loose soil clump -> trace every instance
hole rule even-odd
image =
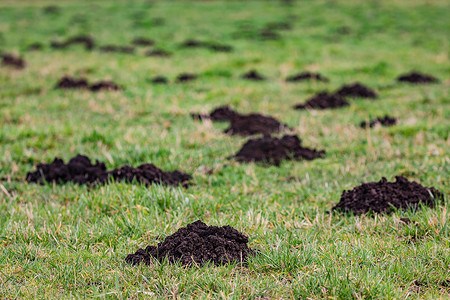
[[[88,83],[87,79],[83,78],[74,78],[69,76],[65,76],[63,77],[62,77],[58,83],[57,82],[56,88],[61,89],[83,89],[88,88]]]
[[[392,126],[396,124],[397,124],[398,120],[395,118],[388,115],[383,116],[385,117],[379,117],[369,122],[364,121],[360,123],[360,127],[363,128],[369,127],[373,127],[377,125],[386,126]]]
[[[134,53],[135,49],[134,47],[128,46],[109,45],[106,45],[99,48],[100,51],[108,53],[119,53],[130,54]]]
[[[132,42],[133,45],[138,46],[151,46],[155,44],[154,40],[142,37],[136,37]]]
[[[218,52],[229,52],[233,51],[233,47],[228,45],[212,42],[203,41],[192,39],[188,39],[181,44],[181,47],[186,48],[203,48]]]
[[[166,237],[164,241],[155,246],[148,246],[144,249],[139,249],[133,254],[129,254],[125,259],[126,262],[133,265],[138,265],[142,263],[149,265],[152,258],[161,262],[167,259],[170,264],[179,263],[188,266],[196,265],[201,266],[211,263],[217,266],[236,263],[245,264],[248,257],[254,254],[254,251],[248,247],[248,238],[237,230],[229,226],[208,226],[199,220],[180,229],[170,236]]]
[[[2,65],[7,67],[11,67],[19,70],[25,68],[26,64],[24,60],[24,59],[21,58],[13,55],[11,54],[0,54],[0,55],[2,59]]]
[[[99,81],[95,83],[94,83],[89,86],[89,90],[93,92],[97,92],[103,90],[114,91],[118,91],[122,89],[118,86],[118,85],[111,81]]]
[[[259,114],[252,114],[244,115],[236,114],[230,121],[230,126],[224,132],[228,134],[246,136],[258,134],[263,134],[265,135],[282,131],[289,127],[286,125],[281,123],[276,119],[272,117]]]
[[[97,161],[93,165],[88,157],[81,155],[77,155],[66,164],[61,158],[56,158],[49,164],[38,164],[35,172],[29,172],[26,177],[26,181],[38,183],[51,182],[60,183],[73,182],[77,184],[107,184],[110,180],[119,181],[131,182],[135,181],[141,184],[148,186],[154,183],[166,185],[178,185],[187,186],[192,178],[190,175],[177,171],[167,172],[163,171],[152,164],[142,164],[136,168],[126,165],[108,172],[104,163]]]
[[[194,74],[188,73],[181,73],[183,74],[179,74],[176,79],[176,82],[180,83],[185,82],[192,81],[198,78],[198,76]]]
[[[420,204],[432,207],[435,205],[435,199],[443,199],[443,194],[439,191],[432,187],[425,187],[415,182],[411,182],[403,176],[395,176],[395,182],[389,182],[384,177],[378,182],[372,182],[364,183],[350,190],[344,190],[341,196],[340,202],[331,209],[348,213],[352,212],[352,214],[359,215],[371,212],[378,213],[390,213],[397,209],[405,210],[409,208],[417,209]]]
[[[171,53],[161,49],[153,49],[145,52],[145,55],[148,56],[168,57],[172,55]]]
[[[95,43],[92,37],[83,35],[79,36],[78,36],[67,39],[65,42],[51,42],[51,47],[55,49],[63,49],[73,45],[79,44],[84,46],[86,50],[91,50],[95,47]]]
[[[201,120],[209,119],[213,121],[230,121],[234,118],[239,115],[238,113],[233,110],[228,106],[222,106],[215,109],[209,114],[207,115],[203,114],[191,113],[191,115],[194,119]]]
[[[321,92],[309,99],[303,104],[299,104],[293,107],[296,109],[302,110],[303,109],[321,109],[338,108],[348,106],[349,102],[344,98],[338,95],[334,94],[330,94],[326,92]]]
[[[295,82],[308,80],[312,80],[326,82],[330,81],[325,77],[318,73],[305,72],[290,76],[286,78],[286,82]]]
[[[265,80],[265,77],[260,74],[255,70],[250,70],[250,71],[242,75],[242,78],[245,79],[257,81],[261,81]]]
[[[302,147],[300,139],[294,135],[286,135],[281,138],[266,136],[255,139],[249,139],[233,157],[240,162],[263,162],[279,166],[282,160],[311,160],[324,157],[325,151]]]
[[[168,83],[168,79],[166,77],[162,76],[156,76],[151,79],[151,82],[155,84],[166,84]]]
[[[431,83],[435,83],[440,81],[436,78],[430,75],[424,74],[417,72],[413,71],[409,73],[401,75],[397,78],[397,81],[401,82],[405,82],[417,84],[424,83],[424,84]]]
[[[338,95],[344,97],[351,97],[370,98],[377,98],[377,96],[376,92],[369,88],[357,82],[352,84],[342,86],[336,93]]]

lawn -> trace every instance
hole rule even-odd
[[[449,221],[450,133],[450,4],[446,0],[314,1],[54,1],[0,1],[0,51],[22,56],[28,65],[21,71],[0,65],[0,299],[29,298],[202,298],[423,299],[450,298],[450,226]],[[244,265],[190,267],[154,262],[150,265],[130,266],[123,261],[126,255],[148,245],[155,245],[178,229],[199,219],[210,225],[230,225],[249,237],[249,246],[261,252]],[[247,138],[223,134],[226,124],[192,120],[190,112],[207,113],[218,106],[227,104],[242,113],[256,112],[273,116],[289,126],[307,147],[327,150],[325,158],[308,161],[284,161],[279,167],[258,163],[240,163],[227,158],[237,152]],[[188,188],[118,183],[97,187],[71,184],[37,184],[25,182],[26,173],[58,156],[66,161],[79,153],[106,163],[108,168],[152,163],[164,170],[180,170],[194,176]],[[376,215],[354,216],[330,211],[345,190],[385,177],[391,181],[398,174],[444,193],[444,200],[435,207]],[[349,107],[326,110],[295,110],[291,107],[324,90],[334,91],[344,84],[358,81],[378,91],[377,100],[353,99]],[[136,36],[154,39],[155,47],[139,47],[134,54],[106,53],[77,46],[61,49],[50,48],[50,43],[79,35],[92,35],[97,45],[129,45]],[[54,86],[63,75],[86,77],[89,81],[112,80],[124,89],[120,91],[57,90]],[[414,70],[433,75],[441,81],[435,84],[415,85],[395,82],[398,75]],[[233,52],[183,48],[179,45],[190,38],[233,46]],[[399,119],[397,126],[360,129],[359,122],[387,114]],[[331,80],[285,83],[285,77],[303,71],[319,72]],[[262,39],[260,31],[275,21],[290,24],[291,29],[277,29],[278,39]],[[253,68],[268,79],[261,82],[244,80],[240,76]],[[163,49],[173,54],[169,57],[150,57],[143,54],[146,48]],[[179,73],[197,73],[199,79],[181,84],[173,81]],[[170,84],[155,84],[150,81],[154,76],[167,76]],[[29,44],[42,43],[42,50],[29,51]],[[405,225],[399,218],[409,218],[413,221]]]

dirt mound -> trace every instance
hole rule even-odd
[[[53,162],[49,164],[38,164],[35,172],[29,172],[26,177],[26,181],[39,183],[48,182],[64,183],[69,182],[73,182],[77,184],[106,184],[110,180],[131,182],[135,181],[141,184],[150,185],[154,183],[187,186],[192,176],[178,171],[168,172],[163,171],[152,164],[143,164],[136,168],[131,167],[126,165],[120,168],[109,171],[106,170],[106,164],[96,161],[95,166],[88,157],[81,155],[77,155],[66,164],[62,159],[55,158]]]
[[[166,84],[168,83],[168,79],[166,77],[162,76],[156,76],[151,79],[152,84],[153,83],[158,84]]]
[[[148,56],[168,57],[172,55],[171,53],[161,49],[153,49],[145,52],[145,55]]]
[[[50,46],[55,49],[62,49],[66,48],[70,46],[79,44],[84,46],[86,50],[91,50],[95,47],[95,43],[92,37],[83,35],[79,36],[76,36],[68,39],[64,42],[51,42]]]
[[[233,51],[233,47],[229,45],[222,44],[216,43],[208,43],[205,47],[213,51],[220,52],[231,52]]]
[[[349,104],[347,100],[340,96],[335,94],[330,94],[326,92],[321,92],[309,99],[303,104],[299,104],[293,107],[296,109],[321,109],[336,108],[348,106]]]
[[[395,208],[405,210],[409,208],[417,208],[420,203],[427,206],[433,207],[435,203],[435,199],[442,199],[444,194],[433,188],[424,187],[416,182],[411,182],[407,179],[401,176],[395,176],[396,182],[388,182],[384,177],[378,182],[372,182],[364,183],[348,191],[344,190],[341,196],[340,202],[331,209],[346,212],[353,212],[353,214],[358,215],[370,212],[381,213],[391,213]]]
[[[199,40],[193,39],[189,39],[182,42],[180,46],[184,48],[191,48],[204,47],[205,43],[205,42]]]
[[[242,78],[250,80],[258,81],[262,81],[265,80],[265,77],[260,74],[255,70],[250,70],[250,71],[242,75]]]
[[[277,40],[281,39],[281,37],[279,33],[271,29],[269,29],[265,28],[265,29],[260,30],[258,34],[259,39],[266,40]]]
[[[314,80],[319,81],[326,82],[330,81],[325,77],[318,73],[304,72],[303,73],[299,73],[288,77],[286,78],[286,82],[295,82],[307,80]]]
[[[109,45],[104,45],[99,48],[100,51],[108,53],[119,53],[130,54],[134,53],[135,49],[134,47],[128,46]]]
[[[208,119],[212,120],[213,121],[230,121],[234,118],[240,114],[237,113],[228,106],[222,106],[215,109],[209,114],[207,115],[203,114],[191,113],[191,116],[195,119],[201,120]]]
[[[344,97],[351,97],[370,98],[376,98],[377,96],[376,92],[369,88],[357,82],[352,84],[342,86],[336,93],[338,95]]]
[[[222,44],[221,43],[202,41],[193,39],[189,39],[185,41],[181,44],[182,49],[183,48],[203,48],[218,52],[229,52],[233,51],[233,47],[228,45]]]
[[[265,135],[273,133],[279,132],[287,128],[287,125],[281,123],[276,119],[272,117],[259,114],[254,114],[242,115],[236,114],[230,121],[230,126],[225,131],[225,133],[233,135],[240,135],[245,136],[259,134],[263,134]]]
[[[136,46],[151,46],[155,44],[154,40],[142,37],[138,37],[134,39],[133,38],[132,44]]]
[[[68,76],[63,76],[59,81],[56,86],[56,88],[61,89],[83,89],[88,88],[88,83],[87,79],[83,78],[79,78],[79,79]]]
[[[414,84],[425,83],[435,83],[440,81],[436,78],[430,75],[424,74],[417,72],[413,71],[411,72],[406,74],[400,75],[397,79],[397,81],[401,82],[416,83]]]
[[[301,141],[296,135],[286,135],[281,138],[266,136],[256,139],[249,139],[233,157],[240,162],[263,162],[279,166],[282,160],[303,160],[301,159],[309,160],[324,157],[325,151],[301,147]]]
[[[89,86],[89,90],[93,92],[97,92],[102,90],[115,91],[121,90],[121,89],[118,85],[111,81],[99,81],[94,83]]]
[[[366,128],[367,126],[372,127],[377,126],[375,125],[388,126],[392,126],[396,124],[398,120],[396,118],[386,115],[383,117],[379,117],[375,119],[370,121],[369,123],[365,121],[361,122],[360,125],[361,128]]]
[[[24,59],[21,58],[10,54],[0,54],[0,55],[2,59],[2,65],[7,67],[11,67],[17,69],[21,69],[25,68],[26,64],[24,60]]]
[[[194,74],[188,73],[181,73],[183,74],[179,74],[176,79],[176,82],[180,83],[185,82],[192,81],[198,78],[198,76]]]
[[[150,264],[152,258],[162,261],[166,259],[171,263],[179,262],[184,265],[197,265],[201,266],[209,262],[217,266],[230,263],[245,263],[248,257],[255,252],[248,247],[248,238],[237,230],[229,226],[208,226],[199,220],[180,229],[170,236],[166,237],[164,241],[155,246],[148,246],[144,249],[139,249],[133,254],[129,254],[125,259],[126,262],[138,266],[141,262],[145,264]]]

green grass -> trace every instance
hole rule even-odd
[[[25,298],[164,298],[253,298],[428,299],[450,298],[450,288],[441,282],[450,279],[449,177],[450,145],[449,57],[450,7],[446,0],[380,1],[299,1],[287,6],[274,1],[61,1],[59,14],[47,14],[42,10],[52,2],[30,1],[0,1],[0,51],[22,54],[29,66],[20,72],[0,66],[0,178],[5,191],[0,189],[0,299]],[[125,265],[123,258],[140,247],[161,241],[180,227],[199,219],[211,225],[231,225],[250,237],[250,246],[263,252],[251,260],[247,269],[235,266],[191,268],[161,264],[137,267]],[[246,139],[222,134],[223,125],[191,120],[190,111],[206,112],[222,104],[230,104],[241,112],[259,112],[277,117],[295,129],[306,146],[327,150],[326,158],[312,161],[284,162],[279,168],[256,164],[241,164],[225,159],[239,149]],[[23,178],[39,162],[50,162],[56,155],[67,160],[79,152],[105,162],[109,168],[151,162],[165,170],[178,169],[194,175],[194,184],[187,189],[153,186],[149,188],[128,184],[113,184],[93,189],[69,184],[63,186],[26,184]],[[356,217],[326,213],[338,201],[343,190],[386,176],[389,180],[399,174],[442,191],[446,200],[435,209],[427,208],[384,216]],[[91,34],[99,44],[129,44],[134,37],[143,36],[155,39],[158,47],[175,53],[170,59],[152,58],[141,55],[105,54],[76,47],[65,50],[51,50],[48,43],[78,34]],[[291,106],[324,89],[332,90],[357,80],[379,91],[379,101],[354,100],[349,108],[325,111],[294,111]],[[86,76],[89,80],[111,79],[126,88],[121,92],[57,91],[53,87],[64,74]],[[282,39],[275,42],[233,37],[241,25],[254,32],[271,22],[292,20],[293,30],[281,32]],[[230,53],[180,49],[179,44],[190,37],[233,45],[236,51]],[[440,77],[440,84],[417,86],[395,83],[396,76],[414,69]],[[330,83],[285,84],[282,80],[288,75],[304,70],[317,71],[330,78]],[[152,85],[147,79],[159,74],[174,79],[181,71],[201,74],[200,80],[188,84]],[[358,127],[360,121],[388,113],[400,119],[398,127],[363,130]],[[238,77],[253,67],[269,78],[265,83],[246,82]],[[47,47],[42,51],[26,52],[27,45],[40,41]],[[398,220],[407,216],[418,223],[403,225]],[[164,24],[155,25],[154,18],[164,18]]]

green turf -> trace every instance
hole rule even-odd
[[[449,60],[450,6],[447,1],[305,1],[285,5],[276,1],[60,1],[58,13],[44,13],[44,8],[52,2],[30,1],[0,1],[0,51],[21,54],[29,65],[22,72],[0,66],[0,285],[0,299],[93,297],[108,298],[276,298],[405,299],[450,297],[450,288],[442,282],[450,279],[449,184],[450,142]],[[250,246],[263,252],[243,268],[235,266],[191,268],[154,263],[150,266],[130,267],[122,259],[140,247],[159,242],[180,227],[199,219],[211,225],[231,225],[250,237]],[[327,150],[326,159],[284,163],[278,168],[257,164],[240,164],[226,159],[245,142],[244,138],[223,135],[224,125],[191,120],[190,111],[204,112],[228,103],[241,112],[258,112],[273,115],[293,128],[307,146]],[[155,186],[147,188],[129,184],[113,184],[95,189],[71,185],[39,185],[23,183],[27,172],[40,162],[50,162],[56,155],[67,160],[79,152],[107,163],[109,168],[151,162],[165,170],[178,169],[194,175],[194,184],[187,189]],[[348,216],[327,214],[342,192],[364,182],[401,175],[442,191],[446,199],[435,209],[425,208],[415,212],[397,212],[389,216]],[[106,54],[75,47],[65,50],[51,50],[48,43],[79,34],[91,34],[99,44],[128,44],[138,35],[155,39],[156,46],[175,53],[171,58],[150,58],[141,54]],[[350,107],[325,111],[295,111],[291,107],[323,89],[334,90],[343,84],[359,81],[379,91],[379,100],[353,100]],[[111,79],[125,88],[122,92],[57,91],[53,87],[64,74],[84,76],[91,80]],[[179,49],[179,44],[190,37],[233,45],[233,53],[218,53],[201,49]],[[395,83],[396,76],[414,69],[439,77],[440,84],[417,86]],[[280,31],[281,40],[263,41],[253,35],[269,22],[292,21],[292,30]],[[318,71],[330,79],[329,83],[307,82],[287,85],[282,79],[301,70]],[[187,84],[152,85],[148,80],[155,75],[165,75],[172,81],[181,72],[198,73],[201,79]],[[400,119],[399,126],[361,130],[359,122],[388,113]],[[242,73],[254,68],[269,78],[265,83],[240,80]],[[29,44],[43,42],[43,51],[26,51]],[[400,217],[408,217],[417,222],[402,226]],[[246,36],[238,35],[239,28],[246,28]]]

